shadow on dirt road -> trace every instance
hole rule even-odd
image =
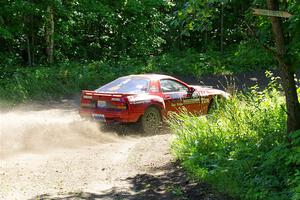
[[[196,183],[189,180],[186,174],[181,167],[179,167],[178,163],[169,163],[158,170],[164,173],[156,175],[146,173],[142,174],[138,174],[132,177],[129,177],[124,180],[130,184],[130,188],[125,191],[122,188],[114,187],[108,190],[97,193],[93,192],[72,192],[65,194],[47,194],[37,195],[29,200],[34,200],[38,199],[43,200],[69,200],[73,199],[90,200],[98,199],[109,200],[140,200],[144,199],[151,200],[171,200],[169,199],[179,200],[233,200],[226,195],[219,193],[212,189],[212,187],[204,183]]]

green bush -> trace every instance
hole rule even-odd
[[[233,196],[243,199],[273,199],[291,199],[295,200],[300,198],[300,131],[291,134],[293,143],[288,142],[285,132],[286,132],[284,104],[284,99],[276,87],[274,78],[269,87],[261,93],[255,89],[247,95],[240,94],[225,102],[219,102],[219,108],[210,115],[199,117],[188,114],[177,115],[176,117],[170,120],[170,125],[176,136],[172,146],[174,153],[191,175],[201,181],[207,181],[223,192],[227,192]]]
[[[37,100],[54,99],[63,96],[73,95],[80,92],[81,89],[94,89],[107,82],[115,78],[114,70],[107,64],[100,62],[92,62],[94,63],[86,64],[71,63],[65,64],[63,63],[56,66],[47,67],[47,66],[32,68],[3,68],[0,70],[4,72],[0,80],[0,99],[3,101],[8,101],[12,103],[17,103],[32,100]]]
[[[232,71],[253,71],[270,69],[271,66],[276,66],[276,62],[274,60],[273,55],[272,55],[253,41],[249,41],[247,42],[242,42],[238,45],[236,47],[232,47],[232,49],[227,51],[227,53],[225,57],[224,64],[225,66],[229,66],[229,70]]]

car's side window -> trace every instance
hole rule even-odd
[[[160,81],[161,89],[163,93],[172,92],[188,92],[188,87],[187,87],[184,85],[176,81],[167,79],[164,79]]]

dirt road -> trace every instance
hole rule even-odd
[[[130,191],[131,184],[125,179],[143,173],[161,173],[157,169],[167,164],[170,160],[169,147],[170,135],[168,134],[149,137],[142,137],[137,135],[127,136],[119,136],[113,132],[104,132],[100,130],[97,124],[86,121],[82,121],[75,110],[49,109],[50,110],[26,111],[18,111],[3,113],[1,114],[0,167],[0,199],[28,199],[36,196],[45,194],[54,195],[82,192],[87,192],[100,194],[114,188],[118,188],[118,190]]]
[[[24,108],[0,113],[0,124],[1,128],[0,137],[0,199],[6,200],[21,199],[225,199],[221,195],[217,195],[206,184],[196,187],[201,189],[194,193],[196,184],[188,181],[185,174],[178,166],[173,164],[170,149],[171,134],[164,134],[145,137],[137,133],[121,136],[112,131],[102,131],[96,123],[82,120],[77,113],[76,106],[56,106],[46,109],[42,106],[26,106]]]

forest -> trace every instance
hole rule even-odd
[[[1,99],[7,99],[19,102],[33,98],[56,95],[65,95],[86,87],[91,88],[95,87],[97,76],[106,73],[105,80],[101,79],[97,84],[101,84],[122,74],[150,72],[160,72],[175,75],[182,75],[199,77],[204,74],[229,74],[245,71],[269,69],[276,67],[276,59],[273,58],[274,50],[270,20],[265,16],[254,16],[252,8],[266,8],[266,1],[232,1],[214,0],[202,1],[198,0],[188,1],[153,0],[140,1],[136,0],[122,1],[94,1],[90,0],[68,1],[1,0],[0,5],[0,39],[1,83],[1,95]],[[294,1],[280,2],[280,9],[292,12],[294,16],[288,19],[283,18],[284,33],[286,37],[287,52],[290,64],[294,70],[299,62],[299,5]],[[50,85],[41,81],[45,78],[52,80]],[[34,88],[34,81],[39,84],[40,88]],[[17,89],[19,95],[10,96]],[[62,84],[61,88],[54,84]]]
[[[259,89],[259,85],[244,93],[236,93],[228,103],[220,102],[217,111],[206,118],[200,118],[187,114],[177,115],[181,120],[170,120],[170,126],[177,138],[172,146],[173,153],[187,172],[199,182],[204,181],[212,185],[218,190],[239,199],[287,199],[296,200],[300,199],[300,96],[299,81],[295,75],[300,66],[300,1],[294,0],[108,0],[0,0],[0,106],[12,106],[25,102],[48,100],[75,95],[82,89],[93,89],[120,76],[131,74],[148,73],[160,73],[182,77],[194,77],[198,79],[203,76],[231,74],[256,71],[279,70],[281,77],[276,77],[267,71],[270,82],[267,88]],[[275,17],[254,14],[254,9],[265,9],[286,12],[291,16],[285,17]]]

